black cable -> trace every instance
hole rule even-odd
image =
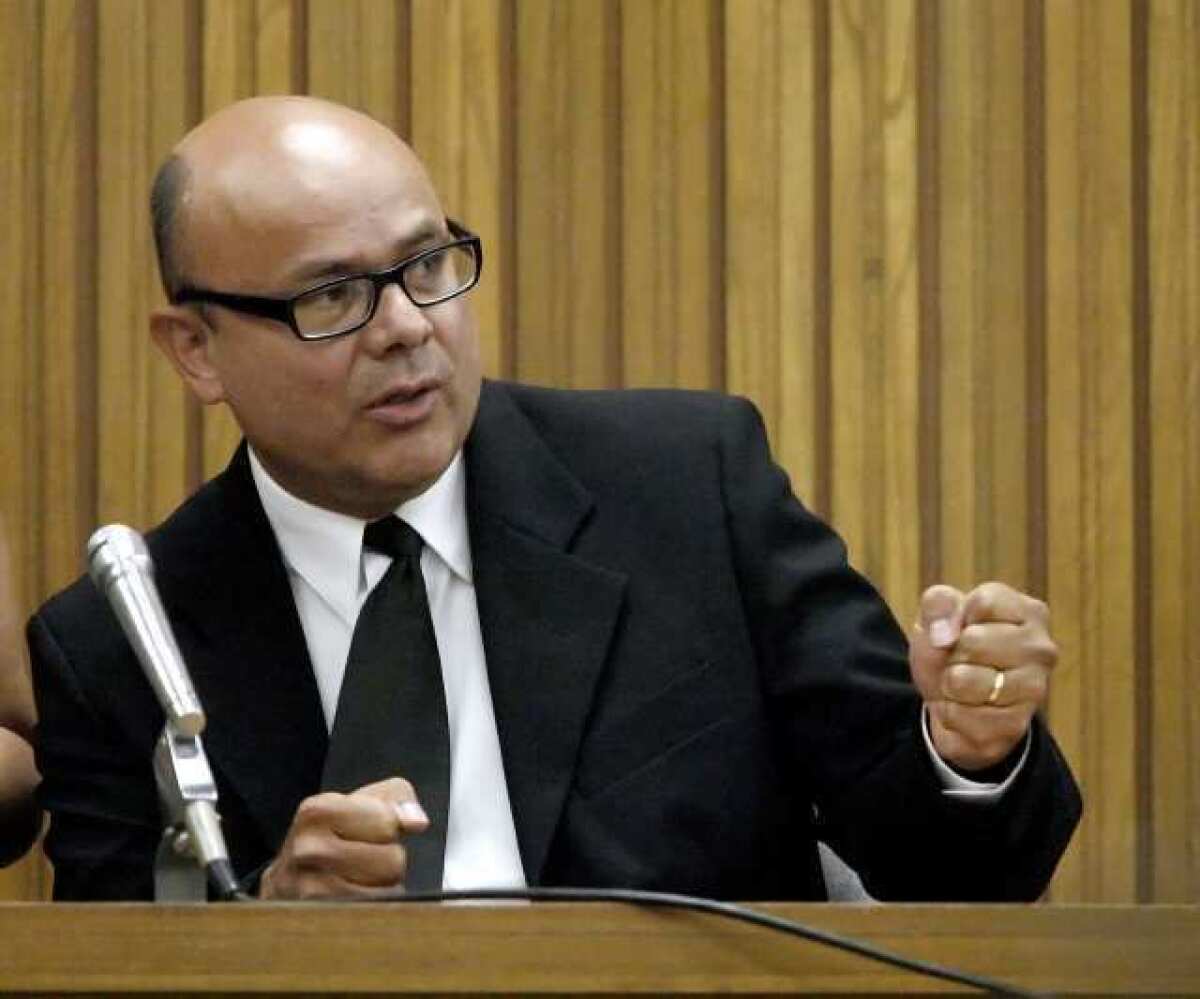
[[[235,875],[229,859],[219,859],[211,862],[205,868],[209,883],[220,901],[256,901],[250,895],[243,891]]]
[[[541,888],[522,889],[477,889],[383,895],[349,899],[362,902],[399,902],[403,903],[473,901],[610,902],[702,912],[781,932],[919,974],[979,989],[991,995],[1024,999],[1052,999],[1052,994],[1031,991],[994,979],[907,957],[845,936],[736,904],[680,894],[623,889]],[[208,870],[223,901],[259,901],[240,889],[228,871],[233,887],[227,885],[213,864]]]
[[[988,977],[975,975],[897,954],[854,939],[777,916],[766,914],[737,904],[678,894],[622,889],[529,888],[525,889],[481,889],[389,895],[383,900],[401,902],[431,902],[485,900],[521,900],[555,902],[614,902],[697,911],[740,921],[782,932],[919,974],[973,987],[992,995],[1025,999],[1051,999],[1051,994],[1029,991]],[[381,901],[379,897],[359,899],[364,902]]]

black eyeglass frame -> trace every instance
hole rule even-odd
[[[453,299],[469,291],[477,285],[483,268],[482,244],[479,237],[453,219],[446,219],[447,226],[454,239],[450,242],[423,250],[381,271],[342,276],[310,287],[293,296],[280,298],[234,294],[186,286],[171,297],[171,304],[206,303],[219,305],[244,313],[278,321],[288,326],[297,337],[306,342],[325,340],[348,335],[369,324],[375,315],[383,289],[390,284],[396,283],[413,304],[420,308],[427,308]],[[295,319],[293,306],[300,299],[327,288],[366,278],[373,283],[373,296],[370,308],[364,319],[345,329],[315,335],[302,333]],[[475,275],[469,283],[451,293],[430,301],[418,302],[409,291],[405,281],[405,271],[433,255],[460,246],[471,247],[475,262]]]

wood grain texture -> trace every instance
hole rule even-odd
[[[592,995],[842,995],[976,995],[979,991],[923,977],[818,943],[710,915],[612,903],[448,906],[432,904],[267,904],[259,905],[0,905],[0,980],[22,994],[64,993],[169,995]],[[1021,987],[1066,996],[1193,996],[1200,973],[1200,911],[1194,906],[854,906],[755,904],[754,909],[912,957],[997,978]]]
[[[831,19],[831,266],[831,516],[847,540],[852,560],[874,581],[903,620],[913,619],[919,584],[920,519],[918,505],[919,348],[917,323],[917,183],[916,3],[889,3],[877,13],[868,4],[835,3]]]
[[[1057,880],[1064,897],[1118,902],[1136,900],[1137,798],[1134,777],[1136,647],[1134,629],[1133,447],[1132,304],[1133,279],[1131,199],[1130,16],[1128,7],[1110,3],[1093,7],[1050,6],[1046,9],[1047,235],[1047,454],[1049,595],[1062,652],[1050,713],[1054,729],[1076,767],[1088,802],[1083,822]]]
[[[940,290],[940,450],[942,580],[964,588],[991,577],[1025,588],[1031,584],[1027,564],[1029,435],[1041,430],[1021,418],[1027,411],[1028,310],[1025,289],[1025,227],[1030,223],[1024,181],[1025,33],[1021,6],[1001,1],[984,4],[948,4],[940,8],[939,64]]]
[[[1194,2],[1156,2],[1149,7],[1148,102],[1150,330],[1150,409],[1152,523],[1152,660],[1148,665],[1152,698],[1152,897],[1165,902],[1200,898],[1200,696],[1195,679],[1200,644],[1200,617],[1194,612],[1200,597],[1200,520],[1197,515],[1200,486],[1200,73],[1195,55],[1200,49],[1200,10]]]
[[[97,145],[97,183],[106,195],[98,203],[98,394],[98,521],[121,521],[146,530],[168,514],[192,485],[189,462],[197,422],[182,383],[151,342],[146,315],[162,298],[153,256],[147,197],[155,169],[190,122],[186,51],[191,42],[186,5],[180,2],[135,2],[99,6],[98,131],[106,140]]]
[[[824,462],[828,446],[828,317],[821,311],[824,260],[828,252],[828,233],[816,194],[827,171],[826,137],[821,131],[826,80],[818,78],[828,40],[822,8],[816,3],[783,3],[767,0],[725,6],[725,113],[724,328],[725,389],[754,398],[761,409],[778,459],[789,469],[796,493],[821,513],[828,513],[828,469]]]
[[[479,323],[484,372],[492,377],[512,377],[511,329],[515,298],[513,258],[508,249],[513,243],[514,136],[511,122],[513,14],[509,0],[416,0],[412,7],[412,34],[422,42],[412,48],[411,95],[411,143],[428,167],[447,213],[477,233],[483,241],[485,266],[479,286],[471,297]]]
[[[407,91],[409,43],[407,33],[406,6],[391,0],[309,0],[307,7],[307,92],[361,109],[402,132],[407,130]]]
[[[565,5],[552,0],[521,0],[516,7],[516,178],[517,280],[515,374],[529,381],[579,387],[621,384],[619,321],[620,285],[618,59],[619,9],[603,0],[580,0]]]
[[[0,131],[7,154],[0,158],[0,207],[6,224],[0,227],[0,314],[4,318],[0,339],[0,420],[5,429],[0,435],[0,502],[13,573],[12,585],[19,622],[44,594],[41,551],[47,527],[41,515],[43,490],[40,472],[40,378],[43,353],[40,341],[41,319],[42,227],[41,204],[41,8],[20,0],[6,0],[0,8],[0,97]],[[36,853],[0,872],[0,898],[43,898],[47,891],[48,867]]]
[[[692,388],[714,388],[719,382],[721,324],[719,158],[721,136],[714,83],[719,79],[714,64],[719,12],[713,3],[678,0],[633,1],[621,4],[621,293],[622,371],[624,385],[677,385]]]
[[[257,12],[255,6],[242,0],[202,0],[202,63],[198,71],[203,83],[201,98],[201,117],[207,117],[226,105],[255,93],[256,48],[255,37]],[[206,479],[216,474],[226,466],[241,436],[230,412],[223,406],[208,406],[202,412],[201,475]]]
[[[41,119],[40,136],[41,296],[39,345],[39,462],[41,482],[40,513],[46,528],[41,539],[42,582],[51,589],[63,586],[79,573],[81,550],[95,520],[95,331],[96,257],[94,251],[96,200],[90,186],[95,167],[94,127],[95,7],[86,1],[57,0],[44,4],[41,37]]]
[[[475,294],[487,373],[567,386],[675,385],[733,390],[755,400],[797,492],[846,535],[852,555],[906,622],[922,585],[940,578],[964,587],[995,576],[1049,597],[1062,654],[1048,715],[1086,789],[1086,822],[1053,888],[1057,901],[1200,900],[1200,700],[1193,681],[1200,617],[1187,611],[1200,597],[1200,239],[1199,11],[1193,0],[895,0],[0,0],[0,207],[0,294],[7,333],[0,338],[0,488],[26,610],[80,571],[82,542],[101,520],[152,524],[225,463],[240,433],[224,409],[199,410],[146,340],[146,312],[160,299],[144,205],[153,168],[190,125],[229,102],[255,93],[312,92],[364,108],[410,139],[428,164],[447,208],[481,233],[487,250],[484,282]],[[44,892],[45,869],[34,861],[0,876],[0,897]]]

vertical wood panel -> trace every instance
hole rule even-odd
[[[818,289],[825,279],[815,266],[827,256],[828,231],[822,226],[816,197],[827,171],[827,136],[821,132],[824,81],[818,79],[828,37],[822,4],[765,2],[725,7],[725,331],[726,389],[752,397],[762,410],[778,461],[788,469],[796,493],[819,512],[828,513],[828,320],[819,307]]]
[[[714,4],[684,0],[626,0],[621,5],[622,222],[620,256],[622,267],[622,367],[625,385],[677,385],[695,388],[716,387],[720,370],[721,285],[719,279],[718,117],[716,111],[714,44],[719,26]]]
[[[43,222],[41,327],[36,339],[42,352],[39,368],[41,390],[39,454],[42,484],[40,512],[47,529],[42,533],[42,584],[48,589],[61,587],[79,574],[82,546],[95,520],[95,342],[94,196],[90,184],[94,169],[95,8],[85,0],[53,0],[43,6],[41,138],[42,177],[40,210]]]
[[[940,104],[941,251],[940,380],[943,579],[963,588],[985,578],[998,578],[1027,588],[1028,468],[1026,384],[1028,327],[1025,290],[1024,101],[1024,39],[1022,7],[1002,0],[987,4],[949,4],[942,7],[938,96]]]
[[[1196,70],[1200,41],[1200,7],[1188,0],[1154,3],[1150,8],[1149,49],[1149,252],[1151,340],[1149,425],[1152,445],[1152,721],[1153,896],[1157,902],[1180,902],[1200,900],[1200,695],[1195,679],[1200,633],[1200,520],[1197,516],[1200,494],[1200,71]]]
[[[9,153],[0,159],[0,209],[6,224],[0,227],[0,300],[5,332],[0,338],[0,417],[6,430],[0,437],[0,507],[14,575],[13,584],[19,622],[43,595],[40,568],[44,525],[41,513],[42,488],[37,462],[39,448],[39,411],[41,247],[40,66],[41,9],[20,0],[5,0],[0,6],[0,87],[0,137]],[[0,872],[0,899],[36,899],[45,895],[49,876],[44,862],[35,854]]]
[[[724,263],[726,282],[726,389],[755,399],[773,439],[778,439],[781,423],[778,376],[780,285],[775,261],[780,261],[780,141],[784,119],[780,89],[780,6],[773,0],[755,0],[725,7],[726,59],[726,250]],[[811,136],[813,115],[811,106],[795,108],[794,128]],[[793,53],[797,63],[812,65],[812,41],[798,44]],[[815,481],[797,468],[797,488],[802,492]]]
[[[240,0],[203,0],[203,60],[200,72],[203,81],[202,116],[207,117],[226,105],[255,93],[255,41],[256,11],[254,5]],[[225,467],[241,436],[231,413],[224,405],[204,407],[202,418],[202,474],[207,480]]]
[[[255,42],[256,92],[260,94],[285,94],[303,91],[306,78],[306,67],[303,44],[306,37],[303,0],[255,0]]]
[[[181,382],[148,337],[147,314],[162,299],[153,254],[147,195],[155,168],[189,124],[187,57],[189,19],[184,2],[103,4],[99,7],[99,132],[106,140],[98,145],[97,185],[105,194],[99,201],[98,240],[98,521],[121,520],[146,529],[162,519],[192,484],[188,459],[196,424]]]
[[[412,48],[411,142],[430,170],[446,210],[481,235],[485,250],[484,273],[472,303],[479,319],[484,370],[490,376],[512,377],[510,331],[514,305],[512,237],[513,143],[511,120],[512,68],[509,49],[512,43],[512,13],[508,0],[416,0],[412,9],[412,34],[422,42]]]
[[[916,83],[916,4],[895,2],[878,9],[846,0],[835,5],[831,22],[831,307],[832,519],[847,539],[853,560],[876,583],[902,619],[911,620],[918,594],[920,526],[917,490],[919,353],[917,336]]]
[[[224,463],[239,435],[228,414],[187,403],[172,371],[148,349],[145,313],[158,296],[145,203],[151,170],[191,122],[244,95],[315,92],[367,110],[415,142],[451,210],[480,231],[487,245],[486,280],[476,295],[487,372],[562,385],[668,384],[724,387],[755,399],[799,495],[833,520],[903,621],[912,612],[923,570],[965,587],[991,575],[1025,587],[1045,581],[1063,654],[1050,719],[1086,789],[1086,822],[1054,887],[1057,900],[1200,900],[1200,700],[1192,680],[1200,617],[1186,613],[1200,595],[1200,181],[1199,8],[1190,0],[1026,0],[571,0],[0,0],[0,140],[10,153],[0,164],[0,304],[12,335],[0,337],[0,506],[7,516],[23,600],[30,606],[79,571],[82,541],[101,519],[151,524]],[[0,874],[0,897],[40,895],[48,881],[37,859]]]
[[[617,9],[602,0],[578,0],[567,5],[548,0],[520,0],[516,9],[516,127],[519,138],[516,169],[517,341],[515,345],[516,374],[529,381],[584,387],[620,384],[618,305],[620,301],[618,127],[616,104]]]
[[[1063,652],[1063,665],[1057,673],[1051,713],[1056,733],[1077,767],[1088,801],[1083,823],[1058,879],[1058,899],[1125,902],[1136,899],[1137,796],[1134,781],[1136,647],[1134,629],[1132,294],[1130,11],[1127,6],[1110,4],[1078,7],[1053,6],[1046,8],[1047,194],[1047,283],[1048,551],[1049,595]]]
[[[307,28],[308,92],[358,108],[404,133],[408,131],[406,57],[409,47],[405,6],[391,0],[309,0]]]

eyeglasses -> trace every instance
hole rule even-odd
[[[423,308],[445,302],[470,290],[478,281],[482,266],[482,245],[478,237],[453,220],[446,221],[454,241],[418,253],[383,271],[342,277],[322,283],[290,298],[258,297],[185,287],[171,298],[173,305],[192,302],[218,304],[241,312],[283,322],[302,340],[323,340],[352,333],[371,321],[376,311],[382,289],[395,282],[416,306]]]

